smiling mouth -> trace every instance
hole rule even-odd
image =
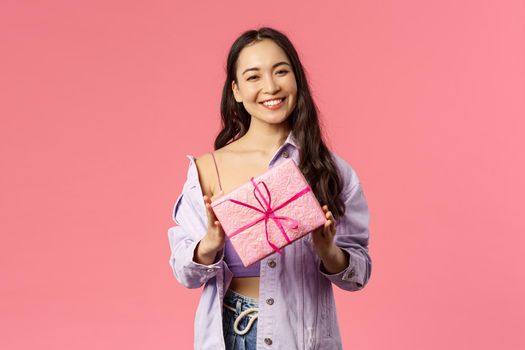
[[[267,108],[274,109],[279,107],[283,104],[286,99],[286,97],[284,97],[280,99],[275,99],[259,103],[263,105],[263,106]]]

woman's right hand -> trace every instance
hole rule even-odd
[[[223,229],[215,215],[211,207],[211,202],[221,196],[222,196],[223,192],[221,191],[210,198],[204,194],[203,199],[204,200],[208,218],[208,229],[206,234],[201,241],[202,254],[207,255],[211,255],[215,256],[216,253],[224,247],[225,239],[225,234]]]

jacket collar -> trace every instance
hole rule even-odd
[[[292,145],[296,148],[299,149],[300,147],[298,145],[297,141],[294,136],[293,133],[293,131],[290,131],[288,135],[286,140],[285,140],[284,144],[288,144]]]

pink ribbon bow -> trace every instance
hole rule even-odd
[[[236,230],[227,237],[231,238],[246,229],[256,224],[264,218],[265,222],[266,240],[272,248],[280,254],[282,254],[281,250],[270,241],[268,231],[268,220],[270,219],[274,220],[287,242],[291,243],[290,239],[283,228],[283,224],[289,228],[294,229],[298,229],[298,221],[290,217],[284,216],[277,216],[274,212],[290,203],[311,190],[311,187],[307,185],[304,189],[300,191],[290,198],[278,206],[272,208],[271,203],[271,194],[265,182],[264,181],[258,182],[263,184],[267,194],[268,199],[267,201],[259,189],[258,184],[254,183],[253,176],[250,180],[254,187],[253,193],[255,198],[259,202],[261,209],[240,201],[232,199],[228,199],[228,200],[237,204],[245,206],[262,213],[261,217],[260,217]],[[259,194],[264,204],[258,198],[257,193]]]

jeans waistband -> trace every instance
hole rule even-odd
[[[254,306],[258,306],[258,298],[253,298],[239,293],[231,289],[228,289],[224,297],[224,302],[229,301],[231,306],[234,306],[237,301],[240,300],[244,304],[249,304],[253,307]]]
[[[238,293],[230,289],[226,293],[224,297],[224,307],[234,312],[237,316],[235,319],[233,328],[236,334],[243,335],[247,333],[250,329],[253,323],[258,317],[258,299],[249,297]],[[238,326],[240,322],[244,317],[248,317],[249,321],[245,329],[239,330]]]

